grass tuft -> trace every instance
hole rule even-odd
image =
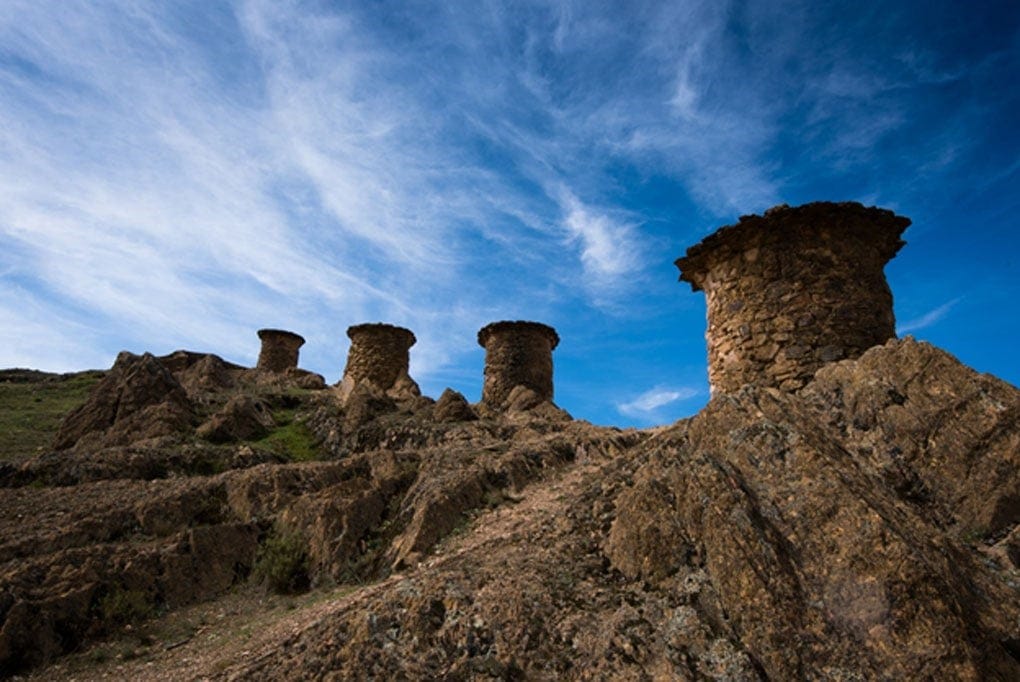
[[[295,409],[282,409],[273,412],[273,416],[277,426],[274,430],[253,444],[267,449],[280,455],[291,461],[300,462],[317,460],[321,458],[320,449],[316,443],[315,437],[305,424],[297,420]]]

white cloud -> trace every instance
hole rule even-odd
[[[617,403],[616,408],[622,414],[629,417],[649,421],[655,421],[661,418],[662,408],[674,403],[690,399],[700,395],[701,391],[691,387],[669,387],[657,386],[641,394],[629,401],[621,403]]]
[[[238,0],[235,3],[133,3],[128,8],[86,1],[9,0],[0,14],[0,284],[38,297],[38,314],[12,316],[9,334],[34,341],[154,349],[157,344],[211,350],[244,362],[258,350],[254,330],[264,325],[295,329],[309,340],[301,355],[310,367],[334,377],[342,366],[346,325],[380,319],[410,327],[420,339],[411,360],[419,375],[453,376],[476,359],[473,335],[480,326],[499,317],[610,328],[624,313],[639,326],[652,314],[668,314],[665,278],[661,290],[647,286],[682,248],[681,232],[765,208],[782,196],[805,155],[871,169],[873,146],[912,117],[893,97],[940,62],[912,52],[880,72],[844,46],[823,44],[804,5],[732,2],[489,4],[479,13],[452,2],[425,12],[357,4]],[[0,347],[0,362],[30,362],[33,341]]]
[[[959,303],[963,297],[957,297],[929,311],[918,317],[897,325],[897,334],[902,335],[918,331],[933,326],[945,318],[955,305]]]
[[[598,290],[598,294],[603,295],[618,287],[643,266],[643,246],[638,236],[635,224],[616,220],[606,213],[597,211],[585,205],[567,189],[561,188],[557,195],[564,214],[563,225],[568,237],[568,241],[579,245],[580,257],[584,270],[584,284]]]

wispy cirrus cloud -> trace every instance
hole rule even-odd
[[[617,403],[616,408],[620,414],[649,423],[661,422],[665,412],[664,408],[678,402],[682,402],[700,396],[702,392],[698,389],[690,387],[680,387],[656,386],[638,395],[629,401]]]
[[[652,315],[669,315],[676,297],[668,264],[699,232],[780,201],[864,197],[889,204],[890,184],[873,178],[910,176],[912,192],[936,174],[952,173],[974,148],[973,122],[982,109],[935,111],[928,96],[974,74],[970,61],[945,61],[922,34],[903,41],[899,15],[832,17],[832,8],[799,2],[761,3],[711,2],[603,4],[573,1],[377,5],[258,0],[211,3],[139,2],[117,7],[84,1],[8,0],[0,19],[0,302],[8,312],[30,303],[13,323],[40,348],[48,318],[66,357],[94,357],[123,348],[191,347],[254,360],[258,326],[291,327],[308,338],[302,361],[333,378],[340,371],[346,325],[377,318],[412,327],[420,340],[412,351],[412,369],[425,386],[432,377],[480,375],[474,332],[492,319],[526,317],[555,323],[563,336],[660,334]],[[980,63],[989,75],[1011,53],[1001,45]],[[16,358],[29,362],[32,343],[21,343]],[[640,391],[622,377],[624,395]],[[873,41],[875,31],[898,40]]]
[[[936,307],[919,316],[897,325],[897,334],[902,335],[911,333],[925,329],[935,325],[947,317],[951,311],[964,297],[957,297]]]

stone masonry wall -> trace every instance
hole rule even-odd
[[[348,327],[347,334],[352,341],[347,358],[343,379],[344,385],[352,385],[362,380],[368,380],[381,389],[386,390],[394,386],[400,377],[407,377],[409,368],[409,349],[417,342],[414,334],[408,329],[382,323],[370,323]]]
[[[262,342],[261,348],[257,363],[257,368],[267,371],[279,373],[285,372],[291,368],[296,368],[298,364],[299,349],[306,342],[301,336],[288,331],[273,329],[261,329],[257,333]]]
[[[553,328],[537,322],[519,321],[501,321],[484,326],[478,333],[478,343],[486,349],[482,402],[496,410],[503,406],[515,386],[522,385],[534,391],[543,400],[553,400],[553,374],[552,351],[558,345],[559,337]]]
[[[911,221],[886,210],[849,203],[818,202],[798,207],[778,206],[759,216],[743,216],[738,224],[724,227],[689,249],[686,256],[677,260],[681,280],[690,282],[694,291],[703,290],[707,297],[709,377],[713,391],[731,392],[749,383],[794,391],[806,384],[822,364],[846,358],[855,358],[869,348],[895,336],[892,296],[882,269],[904,243],[899,237]]]

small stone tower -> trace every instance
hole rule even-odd
[[[257,365],[257,369],[278,373],[282,373],[292,368],[297,368],[299,355],[299,348],[305,343],[305,339],[299,335],[288,331],[273,329],[260,329],[257,333],[262,343]]]
[[[676,263],[680,271],[680,279],[705,292],[707,298],[709,377],[713,392],[732,392],[749,383],[795,391],[807,383],[822,364],[860,355],[867,349],[895,337],[892,297],[882,269],[904,244],[900,237],[911,221],[888,211],[855,203],[816,202],[793,208],[782,204],[765,212],[764,216],[742,216],[737,224],[724,227],[689,249]]]
[[[414,334],[408,329],[383,323],[367,323],[348,327],[347,334],[351,341],[340,389],[341,397],[346,398],[358,383],[366,381],[385,392],[408,390],[411,395],[420,395],[417,385],[409,377],[409,349],[417,342]]]
[[[485,326],[478,333],[478,343],[486,349],[482,403],[497,410],[504,405],[514,387],[522,385],[532,390],[543,400],[553,400],[553,374],[552,351],[559,344],[559,337],[553,328],[541,323],[525,321],[499,321]]]

